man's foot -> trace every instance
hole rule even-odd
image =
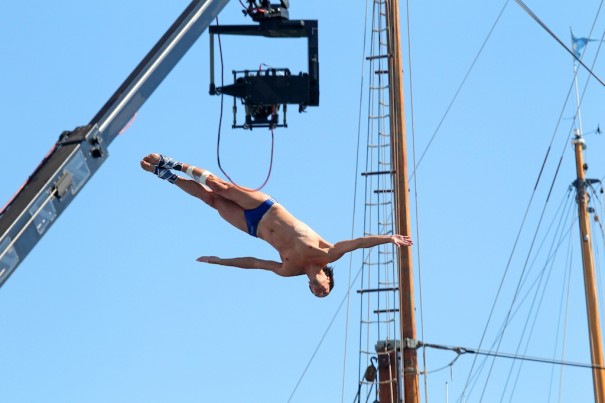
[[[154,166],[161,168],[173,169],[178,171],[182,171],[182,166],[183,164],[170,157],[155,153],[153,153],[146,156],[143,160],[144,161]]]
[[[140,164],[142,168],[146,171],[151,172],[153,173],[159,161],[159,154],[149,154],[141,160]]]
[[[171,163],[167,163],[165,158],[159,154],[149,154],[148,156],[144,157],[140,164],[142,168],[146,171],[151,172],[158,176],[160,179],[164,179],[173,184],[174,184],[178,177],[176,174],[172,173],[168,167],[169,165],[176,168],[174,160],[170,159]]]

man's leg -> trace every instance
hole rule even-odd
[[[172,174],[168,168],[159,168],[157,164],[160,160],[158,154],[150,154],[141,161],[141,167],[146,171],[156,174],[162,179],[166,179],[190,195],[198,198],[211,207],[217,210],[220,215],[228,222],[237,228],[245,232],[248,232],[247,226],[243,210],[238,204],[228,199],[223,197],[212,190],[208,190],[196,181],[180,177],[176,174]]]
[[[190,176],[195,181],[209,188],[218,195],[219,195],[238,204],[242,209],[247,210],[255,208],[271,197],[261,192],[242,188],[224,180],[204,169],[185,163],[178,162],[168,157],[162,156],[158,154],[150,154],[142,160],[161,169],[170,168],[183,172]]]
[[[249,189],[240,187],[228,182],[208,171],[198,167],[183,163],[183,171],[191,172],[191,177],[198,182],[203,184],[219,195],[238,204],[243,210],[252,210],[271,197],[266,194]]]

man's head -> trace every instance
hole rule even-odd
[[[309,286],[312,293],[316,296],[322,298],[326,296],[330,293],[334,286],[333,271],[333,267],[325,266],[320,272],[315,280],[310,281]]]

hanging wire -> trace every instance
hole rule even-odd
[[[224,105],[224,95],[221,91],[220,99],[221,98],[219,118],[216,153],[217,157],[217,162],[220,170],[232,184],[242,190],[252,192],[259,191],[265,187],[269,180],[271,175],[273,165],[275,140],[273,127],[270,127],[271,137],[271,146],[269,167],[267,175],[263,183],[258,188],[252,189],[238,185],[228,174],[223,168],[221,162],[220,153],[221,133]],[[224,67],[222,46],[220,33],[217,34],[220,59],[221,73],[221,87],[224,87]],[[218,17],[216,17],[216,24],[219,25]]]

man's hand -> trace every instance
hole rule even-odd
[[[409,246],[413,245],[413,242],[410,236],[404,236],[397,234],[391,236],[391,240],[395,245],[400,247],[403,246]]]
[[[202,256],[198,258],[197,257],[196,261],[204,263],[215,264],[218,262],[219,258],[215,256]]]
[[[341,258],[346,253],[362,248],[370,248],[379,245],[390,243],[392,243],[399,247],[404,246],[409,246],[413,244],[412,239],[408,236],[404,236],[396,234],[394,235],[370,235],[350,240],[346,240],[338,242],[332,247],[328,253],[328,262],[333,262]]]
[[[278,262],[250,257],[224,258],[220,258],[216,256],[202,256],[196,259],[196,261],[204,263],[248,269],[260,269],[272,271],[279,275],[283,275],[281,271],[282,264]]]

